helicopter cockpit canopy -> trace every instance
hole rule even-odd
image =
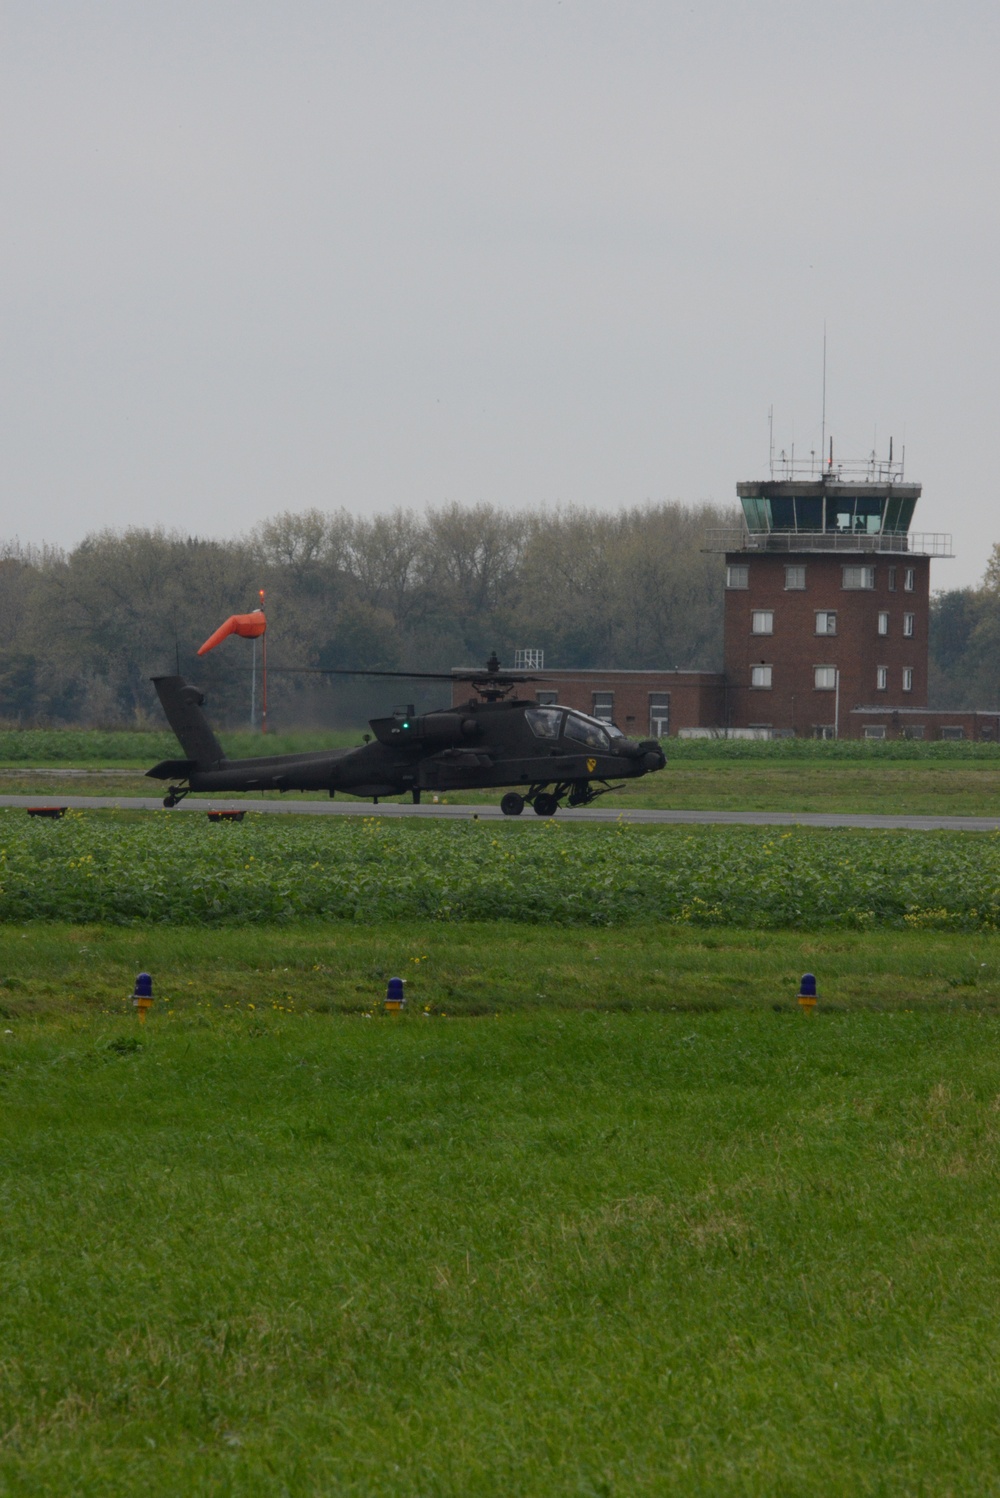
[[[525,717],[534,734],[540,738],[555,739],[559,737],[563,714],[561,710],[551,707],[536,707],[526,709]]]
[[[623,737],[622,731],[613,724],[596,719],[575,710],[562,710],[554,706],[526,708],[525,717],[534,734],[540,738],[555,740],[561,736],[595,749],[608,750],[611,739]]]

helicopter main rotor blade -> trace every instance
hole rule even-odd
[[[475,672],[442,673],[414,671],[392,671],[358,668],[321,668],[269,666],[269,673],[362,676],[403,679],[417,679],[459,682],[483,682],[519,684],[545,680],[544,677],[503,672],[492,674],[485,671]],[[253,668],[241,668],[246,671]]]

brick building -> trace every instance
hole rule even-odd
[[[556,702],[618,725],[629,737],[664,737],[709,723],[721,723],[724,710],[723,679],[721,673],[684,670],[551,670],[541,667],[538,682],[522,692],[543,704]],[[468,682],[453,684],[452,705],[461,705],[469,696]]]
[[[734,728],[756,727],[798,736],[862,736],[866,725],[860,709],[873,709],[887,725],[901,726],[909,708],[927,709],[930,557],[951,555],[950,536],[915,534],[909,528],[921,490],[888,464],[864,469],[854,479],[839,469],[737,485],[745,522],[737,534],[716,533],[710,544],[725,552],[725,725]]]
[[[786,463],[781,478],[737,484],[744,519],[740,529],[709,533],[708,548],[725,555],[724,671],[539,670],[540,680],[530,691],[540,702],[557,702],[616,723],[627,735],[639,737],[708,732],[814,737],[1000,739],[1000,713],[933,710],[927,708],[931,558],[952,556],[950,536],[909,530],[922,486],[908,482],[890,462],[832,466],[799,474]],[[455,683],[453,702],[463,702],[468,687]]]

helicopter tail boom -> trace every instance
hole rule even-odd
[[[192,768],[207,768],[225,763],[225,753],[201,709],[205,697],[198,689],[189,685],[179,676],[163,676],[152,678],[159,699],[171,728],[179,741]]]

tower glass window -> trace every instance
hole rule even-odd
[[[785,590],[804,590],[806,586],[806,570],[805,565],[785,565]]]
[[[888,683],[888,668],[884,666],[878,666],[876,672],[876,686],[878,691],[886,690]]]
[[[896,591],[896,586],[897,568],[891,565],[888,569],[888,587],[890,591]]]
[[[820,635],[835,635],[837,631],[837,613],[832,611],[816,612],[815,619],[815,634]]]
[[[726,571],[726,588],[731,589],[748,589],[748,566],[743,564],[728,565]]]
[[[751,632],[756,635],[773,635],[774,615],[773,610],[753,610],[752,617]]]
[[[817,690],[835,690],[837,683],[837,667],[830,665],[814,667],[814,685]]]
[[[903,635],[908,638],[913,637],[914,631],[915,615],[912,613],[904,613],[903,618]]]
[[[872,590],[875,585],[875,568],[870,566],[843,566],[843,588],[849,590]]]
[[[911,567],[904,568],[904,591],[912,592],[915,588],[915,569]]]
[[[902,673],[902,688],[904,692],[908,692],[912,691],[913,685],[913,668],[909,667],[904,667]]]
[[[888,635],[889,629],[889,613],[886,611],[879,611],[878,616],[877,631],[880,636],[884,636]]]
[[[751,688],[771,689],[772,684],[772,666],[768,664],[762,664],[751,667]]]

